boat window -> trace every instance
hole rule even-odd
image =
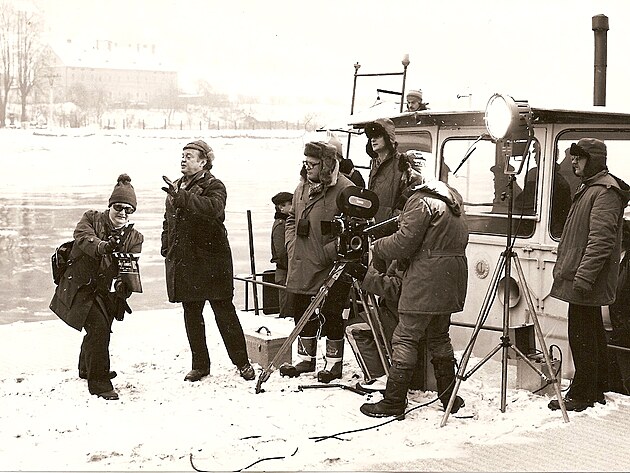
[[[611,174],[623,179],[626,183],[630,183],[630,144],[630,129],[624,130],[596,129],[598,130],[568,130],[558,135],[555,148],[555,153],[557,165],[554,175],[554,185],[556,178],[567,183],[572,198],[580,183],[580,178],[574,175],[569,153],[570,143],[576,143],[579,139],[587,137],[595,138],[605,141],[607,149],[607,166]],[[564,201],[552,194],[552,219],[551,234],[556,240],[560,238],[566,215],[564,211]],[[630,219],[630,208],[626,206],[624,218]],[[555,214],[559,215],[557,222],[552,221]]]
[[[409,132],[397,134],[396,137],[398,144],[397,150],[402,153],[412,150],[418,151],[420,153],[415,153],[416,157],[416,167],[426,180],[431,180],[435,175],[435,158],[432,152],[432,143],[431,134],[425,131],[409,133]]]
[[[508,228],[507,215],[508,211],[509,177],[505,172],[503,160],[498,152],[496,144],[488,139],[479,140],[475,137],[447,139],[442,146],[440,179],[447,182],[461,194],[464,199],[470,233],[506,235]],[[514,206],[512,234],[521,237],[530,237],[533,233],[537,217],[538,197],[538,176],[536,162],[539,151],[538,140],[533,140],[531,151],[513,185]],[[520,168],[521,162],[515,162],[507,171]]]

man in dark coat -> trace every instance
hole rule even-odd
[[[580,411],[593,406],[595,402],[605,404],[604,392],[608,391],[607,346],[601,311],[601,305],[611,305],[615,300],[618,278],[623,226],[623,212],[630,198],[630,187],[624,182],[609,173],[606,165],[607,151],[605,143],[599,139],[584,138],[571,145],[570,151],[574,174],[580,177],[581,182],[573,199],[558,248],[557,259],[553,272],[554,280],[551,291],[552,296],[569,303],[568,312],[568,337],[575,369],[574,377],[565,399],[566,410]],[[557,399],[549,403],[549,409],[555,410],[561,408]]]
[[[203,310],[206,300],[210,302],[218,328],[232,363],[237,367],[241,376],[249,381],[255,379],[255,373],[249,362],[244,334],[233,303],[233,267],[231,251],[224,222],[227,193],[224,184],[210,173],[214,157],[213,150],[202,139],[187,144],[183,149],[181,161],[181,170],[183,177],[173,182],[164,177],[167,187],[162,188],[168,193],[161,240],[161,253],[165,258],[167,291],[170,302],[182,302],[186,330],[192,354],[192,369],[185,377],[186,381],[196,382],[210,373],[210,360],[206,340]]]
[[[456,190],[441,181],[433,181],[418,187],[406,202],[400,217],[398,231],[392,235],[376,240],[373,246],[373,252],[385,260],[396,260],[403,271],[401,291],[398,306],[399,319],[392,338],[392,365],[390,369],[384,399],[374,404],[365,403],[361,407],[361,412],[371,417],[399,416],[405,412],[407,392],[418,357],[418,344],[421,339],[426,339],[435,373],[438,395],[444,407],[448,405],[454,387],[455,377],[455,359],[449,333],[451,313],[463,310],[467,289],[467,260],[465,252],[468,241],[468,228],[463,211],[463,200]],[[456,412],[465,403],[458,395],[451,411]]]
[[[68,265],[60,280],[49,308],[70,326],[80,331],[85,328],[86,334],[82,343],[79,358],[79,377],[87,379],[89,392],[107,400],[118,400],[118,393],[114,390],[111,380],[116,374],[110,370],[109,341],[113,319],[123,320],[125,311],[131,313],[126,301],[131,294],[131,289],[119,276],[118,260],[111,254],[115,252],[141,253],[143,236],[128,223],[129,215],[136,210],[137,204],[135,192],[128,175],[121,174],[109,200],[108,209],[102,212],[94,210],[86,211],[74,230],[74,241]]]

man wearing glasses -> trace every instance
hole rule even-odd
[[[321,221],[331,221],[339,212],[336,201],[341,191],[353,183],[339,172],[339,164],[334,146],[320,141],[306,143],[300,181],[293,195],[292,207],[286,221],[285,238],[288,251],[288,270],[286,286],[287,297],[286,316],[292,316],[297,323],[328,276],[337,258],[336,236],[322,234]],[[341,378],[344,342],[344,325],[342,314],[350,288],[349,283],[338,280],[331,288],[319,316],[311,319],[299,334],[297,350],[301,362],[280,366],[280,372],[282,376],[296,377],[304,373],[315,371],[318,336],[326,336],[326,368],[318,373],[318,381],[327,383],[334,379]]]
[[[113,257],[113,252],[141,253],[143,237],[129,222],[129,215],[135,212],[137,205],[135,192],[128,174],[121,174],[109,199],[109,209],[102,211],[90,210],[84,213],[74,231],[74,241],[68,265],[60,280],[50,305],[51,310],[70,326],[80,331],[85,328],[86,334],[82,342],[79,360],[79,377],[87,380],[89,393],[107,400],[117,400],[119,397],[111,381],[117,374],[110,370],[109,342],[113,319],[123,320],[125,312],[132,312],[126,301],[133,289],[120,279],[117,259]]]
[[[568,337],[575,369],[574,377],[565,399],[566,410],[581,411],[598,403],[605,404],[604,392],[608,391],[607,348],[600,306],[612,304],[615,300],[621,247],[623,212],[630,198],[630,187],[625,182],[609,173],[606,163],[607,149],[603,141],[593,138],[583,138],[569,147],[574,174],[582,180],[573,199],[558,248],[557,259],[553,272],[554,280],[550,295],[568,303]],[[548,406],[552,411],[560,408],[558,400],[552,400]]]
[[[165,258],[167,291],[170,302],[181,302],[183,306],[185,327],[192,355],[192,368],[185,376],[185,381],[195,382],[210,374],[210,359],[207,346],[203,310],[206,300],[210,303],[220,333],[231,361],[237,368],[241,377],[247,380],[255,379],[255,372],[249,361],[244,334],[233,303],[233,261],[226,229],[224,225],[227,194],[224,184],[210,172],[215,156],[211,147],[205,141],[197,140],[184,146],[180,162],[182,177],[174,182],[164,176],[167,187],[162,188],[167,194],[161,242],[161,254]]]

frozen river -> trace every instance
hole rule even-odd
[[[271,268],[269,242],[274,210],[270,197],[280,191],[293,191],[298,181],[304,141],[326,138],[320,134],[303,135],[290,131],[212,132],[139,130],[128,133],[105,131],[61,136],[74,130],[62,130],[54,136],[36,134],[31,130],[1,130],[0,134],[2,153],[0,160],[0,293],[0,323],[40,320],[56,317],[47,309],[54,290],[50,269],[50,256],[57,245],[71,238],[74,227],[86,209],[104,210],[118,175],[125,172],[130,175],[138,197],[138,210],[132,217],[136,228],[146,237],[140,261],[144,293],[133,295],[129,305],[138,310],[169,308],[164,281],[164,264],[159,252],[165,197],[161,175],[178,178],[182,146],[193,139],[205,139],[214,149],[216,157],[213,173],[226,184],[228,194],[226,224],[233,253],[235,274],[250,274],[250,265],[246,211],[251,209],[257,273]],[[244,308],[244,283],[235,280],[237,308]],[[262,289],[258,297],[262,303]]]

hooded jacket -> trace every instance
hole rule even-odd
[[[584,180],[573,198],[558,248],[557,258],[553,272],[554,280],[551,291],[552,296],[567,302],[580,305],[595,306],[609,305],[614,302],[618,276],[623,226],[623,211],[630,198],[630,186],[604,169],[596,174]]]
[[[285,228],[285,237],[288,253],[288,270],[286,288],[287,293],[315,295],[322,285],[332,268],[334,262],[337,258],[336,243],[336,237],[332,235],[323,235],[321,231],[321,221],[331,221],[339,212],[336,202],[337,197],[344,188],[352,185],[351,181],[338,173],[338,166],[331,162],[329,166],[321,166],[326,169],[333,165],[333,171],[325,176],[323,190],[311,196],[309,194],[309,184],[302,172],[300,181],[293,195],[292,208],[286,221]]]
[[[467,288],[467,260],[465,252],[468,241],[468,229],[463,209],[463,200],[456,190],[441,181],[432,181],[416,188],[415,192],[408,198],[400,217],[398,231],[390,236],[377,240],[374,244],[374,253],[381,258],[388,260],[397,259],[404,269],[402,285],[398,308],[399,313],[412,314],[449,314],[463,310]]]
[[[374,131],[385,133],[385,140],[390,152],[382,162],[377,161],[378,156],[372,147],[370,138],[366,145],[366,152],[372,159],[371,167],[368,180],[368,189],[376,193],[379,198],[379,208],[375,218],[377,223],[394,216],[394,211],[402,193],[406,186],[403,179],[403,175],[406,171],[408,166],[408,160],[400,153],[396,151],[397,145],[395,134],[395,126],[390,119],[378,119],[366,126],[366,133],[370,134]],[[373,131],[368,130],[369,126]]]

